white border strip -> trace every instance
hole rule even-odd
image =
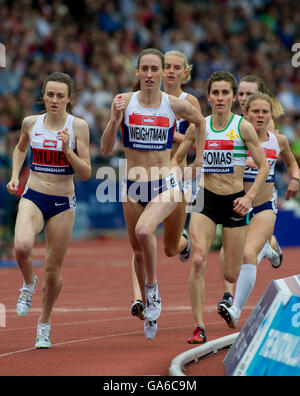
[[[206,355],[212,352],[215,354],[221,349],[226,347],[232,345],[237,338],[240,333],[236,333],[208,342],[198,347],[194,348],[182,353],[174,358],[169,369],[169,376],[186,376],[183,371],[185,370],[184,366],[192,362],[197,362],[201,357]]]
[[[294,275],[293,278],[295,279],[299,286],[300,288],[300,275]]]

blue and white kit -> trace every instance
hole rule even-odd
[[[124,147],[126,147],[137,150],[156,151],[160,151],[172,148],[173,138],[176,125],[176,117],[170,105],[168,95],[162,91],[161,105],[155,108],[150,108],[144,107],[139,104],[138,98],[140,91],[138,91],[133,93],[130,101],[125,112],[124,119],[122,123],[122,134]]]
[[[132,181],[125,178],[122,181],[122,189],[121,193],[122,201],[126,200],[127,195],[134,201],[138,203],[144,207],[146,207],[149,202],[165,191],[173,189],[182,191],[181,183],[179,183],[175,175],[171,174],[169,176],[157,180],[151,181],[143,181],[145,182],[137,181]]]
[[[30,146],[31,150],[30,167],[31,171],[57,175],[74,175],[74,170],[69,162],[62,149],[62,143],[58,137],[58,132],[67,129],[70,136],[69,145],[74,152],[76,146],[73,127],[74,116],[68,114],[64,127],[58,131],[53,131],[46,128],[44,122],[46,112],[38,117],[36,122],[30,134]],[[26,187],[22,196],[27,199],[35,203],[41,211],[45,221],[58,214],[66,210],[70,209],[71,211],[75,210],[76,204],[76,199],[75,195],[71,196],[58,196],[45,194]]]
[[[185,135],[186,132],[190,124],[189,122],[182,118],[180,118],[176,120],[176,131],[180,133],[181,134]],[[181,99],[185,99],[188,94],[186,92],[182,92],[180,96],[177,98]]]
[[[268,131],[269,138],[266,142],[261,142],[261,145],[265,153],[266,158],[270,166],[269,175],[266,182],[270,183],[274,183],[275,177],[275,165],[280,153],[280,150],[276,136],[272,133]],[[277,206],[277,193],[275,185],[273,189],[273,194],[272,199],[260,205],[255,207],[251,207],[249,211],[249,216],[250,220],[254,215],[259,213],[265,210],[273,210],[276,215],[278,211]],[[253,183],[258,173],[258,168],[250,168],[246,167],[245,169],[243,182],[251,182]],[[249,158],[251,158],[249,153]]]
[[[266,142],[261,142],[261,145],[264,151],[267,160],[270,166],[269,175],[266,182],[274,182],[275,178],[275,168],[276,162],[279,156],[280,150],[276,136],[272,133],[268,131],[269,138]],[[254,182],[255,179],[258,173],[258,168],[253,168],[245,167],[244,177],[243,182]],[[251,158],[250,153],[248,153],[248,158]]]
[[[124,146],[135,150],[152,151],[164,151],[172,148],[174,134],[176,127],[176,117],[170,105],[168,95],[162,91],[162,96],[160,106],[153,108],[141,106],[138,99],[140,91],[133,93],[124,115],[124,119],[122,123],[122,134]],[[122,190],[121,194],[123,203],[127,195],[136,202],[145,207],[150,201],[160,194],[167,190],[180,188],[176,176],[171,174],[163,179],[144,181],[134,181],[124,178],[122,182]]]
[[[43,215],[44,221],[48,220],[52,217],[56,215],[69,209],[72,211],[74,211],[76,207],[76,199],[75,195],[71,196],[57,196],[41,193],[26,187],[26,188],[22,196],[27,199],[33,202],[41,211]]]
[[[54,131],[47,129],[44,125],[45,113],[39,116],[30,134],[30,146],[31,150],[30,167],[32,171],[52,174],[65,175],[74,174],[74,171],[62,149],[62,141],[59,140],[58,132],[59,132],[68,128],[68,132],[70,136],[69,146],[75,152],[75,140],[73,128],[73,124],[74,116],[68,114],[64,127],[58,131]]]

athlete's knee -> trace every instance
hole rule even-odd
[[[45,277],[44,275],[45,284],[49,287],[55,287],[60,286],[60,285],[62,281],[61,275],[59,270],[53,269],[47,269],[49,270],[45,270]]]
[[[257,256],[253,249],[247,249],[247,247],[246,247],[244,252],[243,263],[247,263],[245,264],[252,263],[256,263],[257,259]]]
[[[237,282],[239,274],[239,271],[235,270],[225,270],[224,275],[224,279],[228,282],[232,284],[235,284]]]
[[[203,275],[205,271],[206,267],[206,259],[203,253],[199,251],[195,254],[194,253],[193,261],[193,265],[192,263],[193,268],[193,272],[195,275],[196,276]]]
[[[29,257],[31,253],[32,247],[31,243],[25,240],[16,240],[14,245],[14,249],[15,253],[17,259],[24,260],[25,260]]]
[[[140,244],[144,244],[148,242],[151,238],[152,234],[150,228],[145,224],[137,224],[135,229],[135,233],[136,237]]]
[[[144,262],[143,261],[143,255],[141,250],[139,249],[133,249],[134,255],[134,260],[138,263]]]
[[[52,287],[56,287],[61,284],[61,279],[62,281],[61,274],[61,263],[53,261],[50,257],[46,257],[45,264],[44,276],[45,284],[48,286]]]

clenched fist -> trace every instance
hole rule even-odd
[[[17,179],[11,179],[7,185],[6,184],[6,188],[9,193],[13,195],[14,194],[18,191],[19,185],[19,180]]]

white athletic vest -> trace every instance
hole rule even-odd
[[[233,115],[227,126],[224,130],[217,131],[212,128],[212,117],[211,115],[205,118],[206,122],[206,137],[204,155],[204,160],[203,169],[204,173],[228,174],[234,172],[234,166],[243,166],[244,168],[247,158],[248,150],[241,136],[239,127],[243,117],[233,114]]]
[[[144,107],[139,104],[138,97],[140,91],[138,91],[133,93],[133,94],[125,112],[124,119],[122,125],[123,146],[138,150],[164,150],[172,148],[173,139],[176,123],[176,117],[169,103],[169,99],[167,94],[163,92],[160,106],[155,108],[150,108]]]
[[[261,145],[264,151],[266,158],[270,165],[269,175],[266,182],[274,182],[275,178],[275,167],[280,151],[280,150],[276,136],[272,133],[268,131],[269,138],[266,142],[261,142]],[[244,178],[244,182],[254,182],[255,179],[258,173],[258,169],[245,167]],[[249,158],[252,158],[249,152],[248,154]]]
[[[189,126],[189,122],[183,119],[184,118],[180,118],[176,120],[176,131],[184,135],[185,135],[186,131],[187,130]],[[179,99],[185,99],[188,94],[186,92],[182,92],[180,96],[179,95]]]
[[[30,134],[31,162],[30,167],[33,171],[46,173],[63,175],[74,174],[74,171],[62,149],[62,142],[58,140],[58,131],[54,131],[47,129],[44,125],[44,120],[46,113],[39,116]],[[70,135],[70,148],[75,152],[75,141],[73,127],[74,116],[68,114],[64,127],[59,131],[61,131],[68,127],[68,132]]]

